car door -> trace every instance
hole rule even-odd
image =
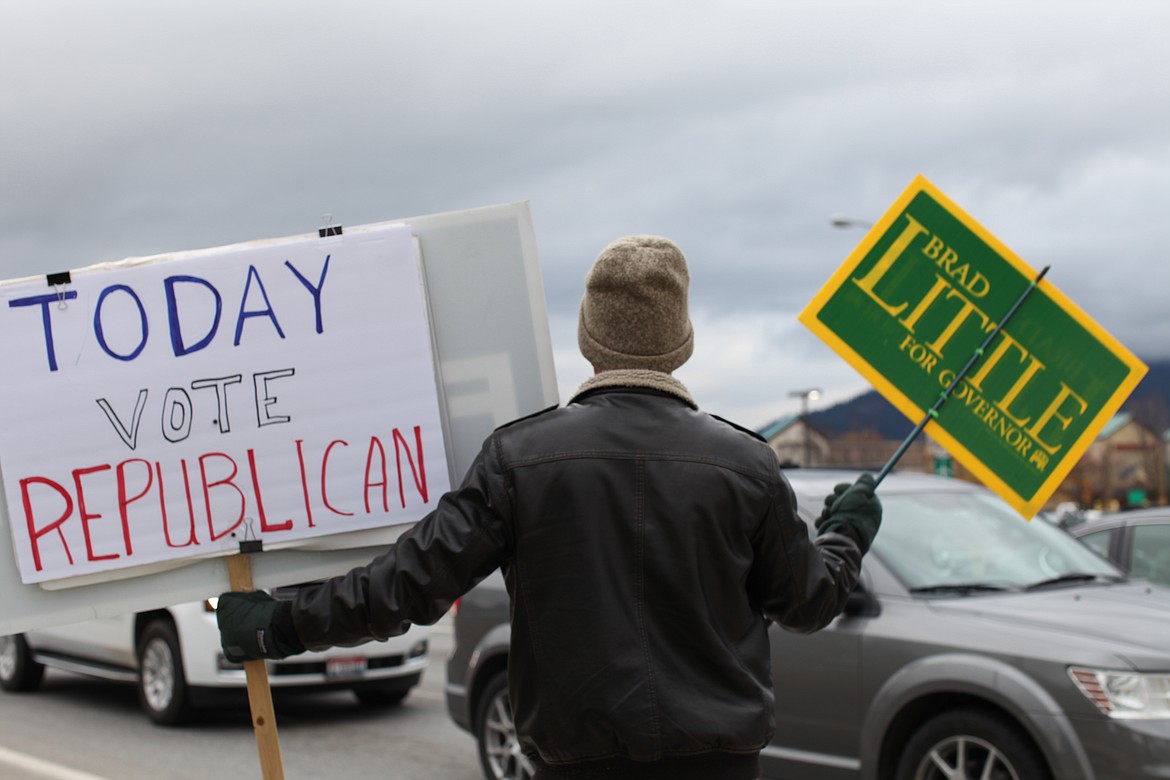
[[[775,625],[770,630],[773,678],[776,701],[776,735],[763,756],[765,777],[790,778],[816,777],[820,780],[856,777],[861,716],[860,697],[861,665],[860,653],[862,632],[869,623],[868,617],[847,614],[841,616],[819,632],[807,635],[788,632]]]
[[[130,668],[136,665],[134,642],[134,614],[127,614],[111,618],[104,618],[36,630],[28,634],[28,640],[35,649],[79,659]]]
[[[1130,526],[1128,558],[1130,572],[1133,576],[1143,578],[1155,583],[1170,586],[1170,522],[1164,523],[1146,523],[1134,524]]]

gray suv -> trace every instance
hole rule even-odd
[[[816,635],[795,635],[773,626],[771,633],[777,734],[763,754],[764,778],[899,780],[1128,780],[1170,777],[1170,589],[1134,580],[1059,529],[1045,522],[1027,522],[985,488],[953,479],[897,473],[887,477],[878,490],[884,506],[883,525],[844,614]],[[509,639],[508,600],[498,572],[460,600],[454,620],[455,647],[448,663],[447,706],[453,721],[476,736],[485,776],[493,780],[527,780],[532,770],[520,752],[511,717],[505,682]],[[834,484],[852,481],[854,473],[794,469],[787,473],[810,523]]]

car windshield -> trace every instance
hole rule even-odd
[[[1043,521],[1028,522],[993,494],[978,492],[921,492],[881,495],[884,522],[872,548],[909,590],[917,592],[968,592],[1038,588],[1098,580],[1122,579],[1122,572],[1063,531]]]

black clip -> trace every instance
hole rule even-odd
[[[246,553],[258,553],[263,551],[263,540],[255,537],[252,530],[252,517],[244,518],[245,526],[245,532],[244,539],[239,542],[239,552],[243,554]]]
[[[57,307],[61,310],[66,310],[68,306],[67,300],[77,298],[77,292],[71,292],[66,289],[71,282],[71,271],[64,271],[47,274],[46,279],[47,285],[55,291],[57,298]]]
[[[323,214],[323,219],[325,226],[319,229],[318,233],[320,238],[342,235],[343,230],[341,225],[334,226],[330,224],[332,221],[332,214]]]

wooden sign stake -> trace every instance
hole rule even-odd
[[[272,696],[265,661],[257,660],[244,662],[249,704],[257,745],[263,780],[283,780],[284,776]],[[253,584],[250,556],[244,553],[226,556],[230,588],[235,591],[253,591]]]

